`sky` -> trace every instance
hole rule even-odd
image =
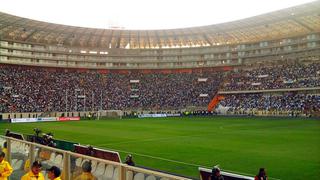
[[[116,27],[124,29],[169,29],[191,27],[215,24],[237,20],[262,14],[289,7],[315,1],[313,0],[0,0],[0,11],[14,15],[47,22],[76,26],[99,28],[114,28]]]

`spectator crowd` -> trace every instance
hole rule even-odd
[[[226,95],[224,100],[221,101],[220,104],[227,107],[230,107],[229,111],[237,111],[241,110],[245,111],[254,109],[254,110],[277,111],[298,111],[303,113],[308,112],[315,111],[319,111],[320,107],[320,95],[313,95],[309,94],[299,93],[288,92],[283,94],[265,94],[261,93],[247,94],[242,94]]]
[[[54,69],[36,68],[20,66],[3,66],[0,70],[0,99],[2,106],[0,106],[1,112],[32,112],[55,111],[63,112],[68,111],[85,111],[113,109],[119,110],[132,109],[180,109],[189,106],[206,106],[217,91],[222,78],[222,74],[212,72],[208,73],[186,73],[166,74],[156,73],[150,74],[134,73],[126,74],[112,73],[104,74],[96,72],[67,72]],[[198,81],[199,78],[203,78],[207,81]],[[200,98],[200,94],[206,94],[208,95]]]
[[[320,87],[320,63],[304,64],[296,64],[286,65],[255,67],[249,67],[239,68],[235,71],[223,72],[215,72],[209,71],[186,73],[145,73],[141,72],[119,73],[112,72],[106,73],[101,73],[98,71],[86,71],[68,70],[56,68],[40,68],[34,67],[2,65],[0,72],[0,112],[41,112],[56,111],[60,112],[71,111],[121,110],[133,110],[137,109],[144,110],[179,110],[191,106],[202,107],[206,108],[213,96],[219,91],[236,91],[282,89],[301,88]],[[254,93],[229,95],[219,104],[235,108],[252,109],[264,109],[293,110],[298,109],[309,110],[313,108],[319,108],[319,95],[308,93],[310,92],[296,93],[289,92],[280,94],[272,94]]]
[[[241,70],[231,73],[228,77],[228,82],[224,84],[223,91],[255,90],[278,89],[300,88],[315,87],[320,87],[320,63],[304,64],[300,64],[294,63],[296,64],[265,67],[260,67],[251,69]]]

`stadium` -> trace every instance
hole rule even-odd
[[[6,159],[14,169],[9,179],[18,179],[30,169],[26,164],[39,159],[44,167],[57,166],[62,170],[62,179],[76,179],[84,165],[90,162],[90,170],[97,179],[156,180],[177,179],[209,179],[213,166],[219,166],[224,179],[254,179],[260,167],[267,168],[268,179],[317,179],[320,173],[320,0],[240,20],[204,26],[170,29],[147,30],[105,29],[72,26],[40,21],[0,12],[0,131],[6,134],[0,137],[0,146],[6,150]],[[129,153],[135,161],[134,166],[125,163],[125,158]],[[47,180],[48,172],[42,171]]]

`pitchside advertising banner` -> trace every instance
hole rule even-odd
[[[46,117],[44,118],[15,118],[11,119],[11,123],[18,123],[35,122],[41,122],[58,121],[75,121],[80,120],[80,117]]]
[[[138,118],[146,118],[155,117],[153,118],[160,117],[178,117],[182,115],[180,114],[176,113],[178,114],[142,114],[138,115]]]
[[[80,117],[58,117],[57,120],[60,121],[76,121],[80,120]]]

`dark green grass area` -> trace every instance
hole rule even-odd
[[[76,122],[54,122],[34,123],[12,124],[2,123],[0,129],[1,133],[7,128],[13,131],[29,134],[33,133],[33,128],[37,127],[44,132],[53,132],[56,139],[63,139],[91,145],[120,152],[122,160],[128,152],[132,154],[137,165],[197,178],[199,177],[198,166],[210,168],[218,163],[223,170],[242,173],[242,174],[254,176],[260,167],[266,167],[269,179],[318,179],[320,174],[320,121],[308,119],[276,118],[223,117],[214,117],[194,118],[188,117],[186,118],[164,118],[142,119],[126,119],[92,120]]]

